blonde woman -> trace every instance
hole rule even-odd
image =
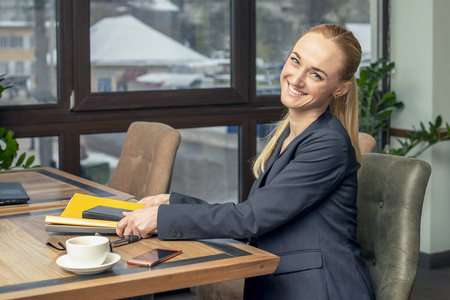
[[[356,239],[356,222],[357,172],[360,167],[360,153],[358,145],[358,105],[354,74],[358,67],[361,56],[360,45],[351,32],[337,25],[323,24],[310,29],[296,43],[281,73],[281,102],[290,110],[279,125],[267,146],[255,162],[253,170],[256,180],[246,201],[238,204],[231,203],[214,205],[192,197],[176,193],[167,194],[144,198],[145,207],[129,214],[119,222],[116,232],[119,236],[133,234],[148,237],[148,233],[158,227],[158,238],[165,239],[232,238],[241,239],[248,238],[251,244],[280,256],[281,260],[274,274],[246,279],[244,299],[337,299],[354,300],[375,299],[368,271],[360,255],[360,247]]]

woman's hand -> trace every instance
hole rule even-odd
[[[136,210],[132,212],[125,212],[123,213],[125,217],[120,221],[118,223],[116,227],[116,234],[121,237],[125,235],[137,235],[143,238],[147,238],[151,236],[151,232],[157,228],[157,217],[158,213],[159,205],[155,206],[146,206],[142,208]]]
[[[146,197],[141,199],[138,203],[143,203],[147,206],[158,206],[162,204],[169,204],[169,200],[170,194],[158,194],[160,195],[150,196]]]

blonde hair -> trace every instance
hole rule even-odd
[[[330,101],[330,111],[332,116],[336,116],[347,130],[356,153],[356,159],[361,164],[361,155],[358,140],[358,133],[359,129],[358,118],[358,94],[355,75],[361,59],[361,47],[359,43],[352,33],[339,25],[331,24],[321,24],[310,29],[303,34],[312,33],[317,33],[322,35],[323,37],[334,41],[344,55],[340,77],[340,81],[351,81],[351,87],[347,93]],[[268,159],[274,150],[276,146],[278,139],[289,123],[289,113],[287,113],[278,124],[272,133],[272,136],[267,144],[261,153],[255,161],[253,165],[253,174],[258,179],[260,171],[265,173],[265,164]]]

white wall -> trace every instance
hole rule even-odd
[[[405,108],[393,115],[391,124],[393,128],[407,129],[418,128],[421,120],[427,127],[428,121],[433,121],[440,114],[446,122],[450,122],[450,99],[448,91],[450,86],[450,22],[447,17],[450,13],[450,0],[393,0],[391,4],[391,60],[396,63],[396,68],[392,78],[392,88],[397,94],[398,100],[405,102]],[[450,140],[434,146],[419,157],[432,165],[432,173],[424,202],[421,233],[421,251],[427,253],[436,253],[450,250],[450,235],[448,231],[450,224]],[[396,141],[391,141],[394,146]]]

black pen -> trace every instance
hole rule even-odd
[[[141,236],[137,235],[126,235],[128,236],[123,236],[123,237],[118,239],[111,242],[111,245],[120,245],[132,243],[140,240],[141,238]]]

